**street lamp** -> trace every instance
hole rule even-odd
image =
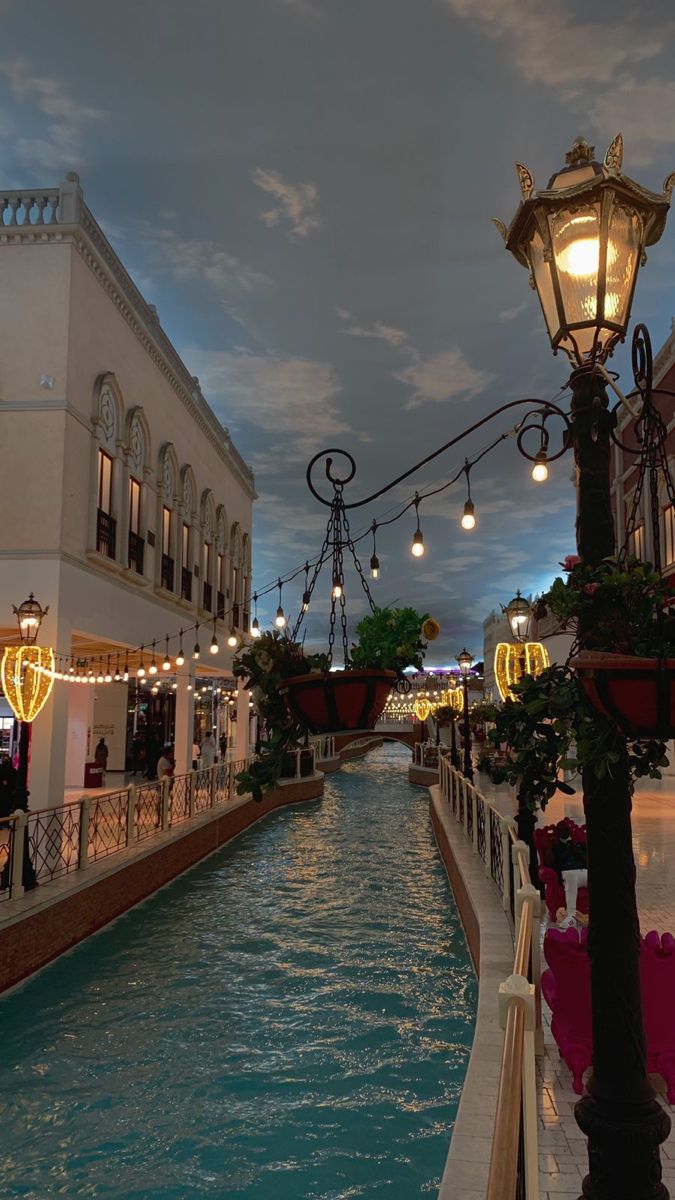
[[[460,768],[460,757],[457,744],[456,729],[456,709],[453,703],[453,695],[459,686],[459,682],[453,675],[448,682],[449,699],[453,714],[451,720],[451,744],[450,759],[452,767],[458,771]]]
[[[49,611],[49,606],[43,610],[40,604],[35,598],[33,592],[30,592],[29,597],[18,606],[12,606],[18,622],[21,641],[27,645],[33,645],[36,641],[42,621]]]
[[[469,717],[468,681],[474,657],[465,647],[456,658],[461,672],[463,691],[463,737],[464,741],[463,772],[465,777],[472,783],[474,777],[471,753],[471,739]]]
[[[528,641],[533,610],[529,601],[523,597],[518,589],[515,596],[506,607],[502,606],[502,611],[507,617],[514,640],[523,643]]]
[[[638,271],[645,259],[645,247],[656,243],[662,235],[675,181],[675,173],[669,176],[659,196],[621,174],[623,142],[618,134],[600,165],[588,143],[578,137],[559,172],[537,193],[529,170],[518,167],[523,198],[508,230],[498,222],[508,249],[528,271],[539,297],[554,353],[562,348],[573,363],[570,438],[574,448],[578,485],[577,540],[580,559],[593,567],[616,552],[610,487],[610,450],[617,415],[609,411],[606,383],[614,384],[603,364],[617,342],[625,338]],[[589,1175],[583,1185],[584,1194],[598,1200],[659,1200],[667,1194],[662,1184],[659,1147],[670,1131],[670,1120],[657,1101],[647,1075],[640,989],[639,954],[640,947],[631,830],[631,787],[625,754],[603,780],[588,768],[582,778],[587,831],[590,921],[588,947],[591,971],[593,1070],[586,1093],[574,1108],[577,1122],[589,1140]],[[639,326],[633,352],[635,372],[651,390],[648,334]],[[593,628],[580,621],[579,636],[581,647],[593,645]]]

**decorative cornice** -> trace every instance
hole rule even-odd
[[[0,245],[15,242],[34,244],[61,242],[72,244],[109,296],[147,353],[170,384],[185,408],[219,456],[233,472],[252,501],[256,498],[253,474],[230,439],[228,431],[220,424],[169,338],[162,329],[153,306],[147,304],[87,206],[81,203],[79,222],[69,223],[0,225]]]

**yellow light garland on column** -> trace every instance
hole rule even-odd
[[[545,646],[538,642],[528,642],[523,644],[517,643],[499,643],[495,651],[494,670],[499,692],[502,700],[515,698],[512,688],[526,674],[536,678],[550,663],[548,652]]]
[[[12,710],[19,721],[30,723],[36,718],[50,695],[53,685],[54,656],[52,648],[46,647],[21,645],[6,648],[0,666],[0,673],[4,694]]]

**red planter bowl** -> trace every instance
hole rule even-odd
[[[658,738],[666,740],[675,736],[675,659],[639,658],[620,654],[582,651],[569,663],[578,675],[588,698],[597,710],[614,719],[623,732],[634,738]]]
[[[397,678],[394,671],[345,670],[331,673],[316,672],[290,678],[285,681],[280,690],[292,715],[309,731],[315,733],[330,733],[345,730],[371,730],[383,710],[388,696]]]

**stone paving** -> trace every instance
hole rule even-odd
[[[561,1059],[549,1027],[550,1012],[544,1003],[545,1054],[537,1059],[539,1094],[540,1200],[578,1200],[581,1194],[581,1181],[588,1169],[586,1141],[574,1118],[574,1106],[578,1098],[572,1089],[571,1073]],[[675,789],[666,782],[661,791],[638,791],[633,802],[633,840],[637,874],[638,902],[642,934],[654,928],[660,933],[667,931],[675,933]],[[662,1150],[663,1181],[675,1198],[675,1114],[667,1103],[664,1083],[660,1076],[652,1076],[652,1082],[660,1100],[673,1119],[674,1127]],[[583,822],[581,796],[566,797],[561,794],[548,807],[544,823],[554,822],[566,816]],[[511,811],[512,799],[501,789],[485,790],[505,813]]]

